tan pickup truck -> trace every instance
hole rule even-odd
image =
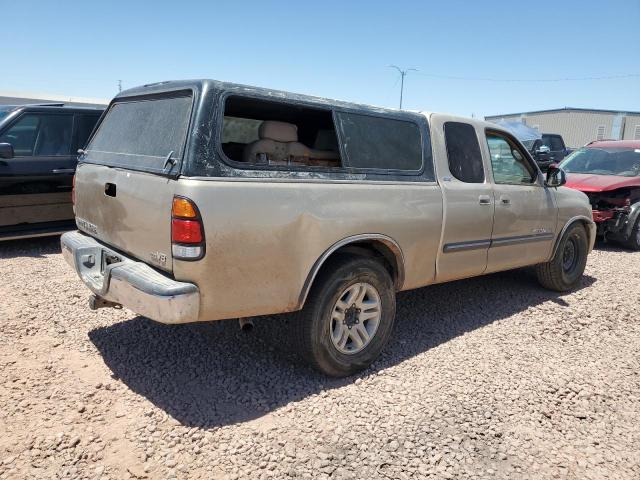
[[[380,353],[390,336],[395,319],[395,292],[535,264],[541,285],[563,292],[579,284],[596,235],[586,195],[563,187],[564,172],[551,168],[545,179],[526,149],[511,134],[491,123],[445,115],[399,111],[206,80],[156,83],[123,92],[112,101],[80,160],[75,179],[75,214],[79,230],[62,235],[63,254],[92,292],[90,307],[123,306],[159,322],[178,323],[249,317],[298,311],[297,319],[291,321],[292,335],[302,355],[323,372],[339,377],[367,367]]]

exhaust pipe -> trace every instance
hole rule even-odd
[[[242,317],[240,318],[239,319],[239,325],[241,330],[245,332],[249,332],[253,329],[254,325],[253,320],[250,318],[246,318]]]

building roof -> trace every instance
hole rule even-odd
[[[23,92],[0,90],[0,104],[5,104],[17,105],[22,104],[45,103],[51,102],[56,103],[61,103],[77,105],[100,106],[105,106],[109,103],[109,99],[70,96],[50,94],[39,92]]]
[[[639,111],[612,110],[602,109],[577,108],[575,107],[564,107],[562,108],[553,109],[530,111],[495,115],[491,115],[485,116],[486,119],[513,116],[527,115],[531,114],[550,113],[567,112],[576,111],[580,112],[601,113],[626,114],[636,115],[640,115]]]

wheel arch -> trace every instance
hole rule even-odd
[[[401,249],[398,243],[390,237],[382,234],[362,234],[347,237],[335,243],[324,252],[316,261],[308,274],[299,297],[298,308],[302,308],[318,274],[331,258],[341,254],[347,254],[374,257],[380,257],[385,261],[385,265],[391,276],[397,291],[401,289],[404,283],[405,274],[404,257]]]
[[[574,224],[578,223],[583,225],[587,234],[589,241],[589,246],[588,253],[592,250],[595,242],[596,234],[596,227],[593,219],[582,215],[576,216],[569,219],[563,227],[560,233],[556,238],[552,253],[550,258],[552,259],[555,255],[562,239],[566,231]]]

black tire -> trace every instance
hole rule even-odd
[[[588,238],[586,230],[581,224],[576,223],[569,227],[561,239],[554,257],[549,262],[537,265],[536,272],[539,283],[544,287],[548,289],[560,292],[564,292],[572,290],[580,283],[586,264],[588,252]]]
[[[373,258],[340,256],[328,262],[316,279],[304,307],[291,321],[291,329],[293,336],[294,347],[305,361],[321,372],[334,377],[343,377],[348,376],[366,368],[378,357],[390,338],[395,318],[395,290],[392,279],[382,263]],[[365,283],[375,288],[380,300],[380,317],[377,329],[366,346],[358,352],[346,354],[339,351],[332,341],[331,334],[333,309],[342,293],[351,286],[360,283]]]
[[[638,218],[632,230],[631,235],[627,240],[624,245],[624,246],[628,248],[636,251],[640,250],[640,218]]]

